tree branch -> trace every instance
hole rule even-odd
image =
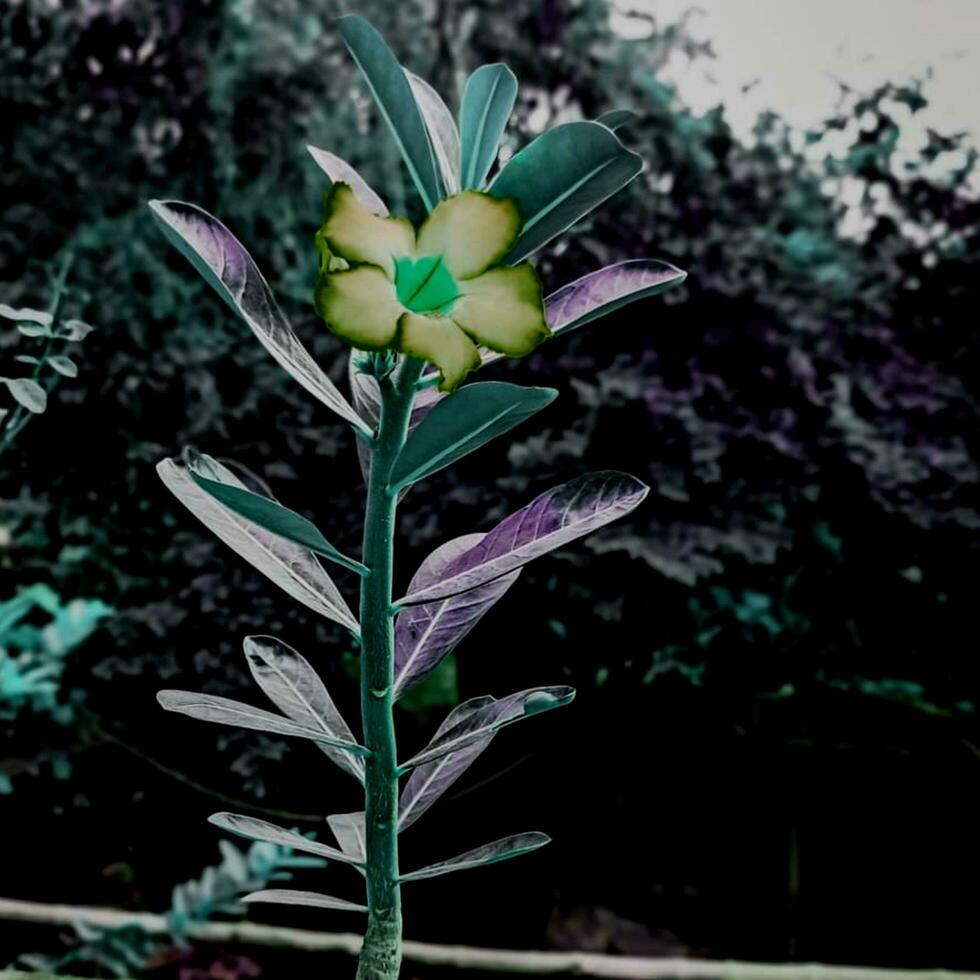
[[[811,980],[980,980],[980,974],[942,970],[913,970],[797,963],[771,964],[667,958],[644,958],[581,952],[510,951],[404,941],[404,958],[416,963],[457,968],[462,971],[490,971],[543,975],[567,975],[620,980]],[[188,926],[188,936],[197,941],[290,948],[310,952],[339,952],[358,955],[362,937],[347,933],[325,933],[246,922],[232,923],[216,922]],[[136,925],[151,933],[168,934],[166,917],[149,913],[130,913],[115,909],[46,904],[0,898],[0,919],[67,925],[78,923],[109,928]],[[0,973],[0,980],[47,980],[44,974]]]

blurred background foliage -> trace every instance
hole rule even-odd
[[[558,386],[562,397],[516,437],[427,481],[403,507],[402,580],[440,540],[486,526],[549,485],[593,468],[624,468],[652,484],[650,500],[629,520],[536,565],[402,714],[403,744],[412,747],[455,698],[567,680],[581,689],[575,708],[519,742],[501,737],[458,792],[404,841],[411,865],[520,829],[546,828],[557,842],[532,862],[420,887],[406,914],[411,938],[652,953],[977,967],[971,909],[958,892],[980,869],[973,800],[980,775],[974,618],[980,515],[976,384],[980,249],[976,154],[964,136],[933,133],[916,154],[900,149],[901,126],[927,103],[928,87],[902,80],[867,93],[843,89],[823,125],[805,134],[764,113],[749,140],[735,138],[721,109],[695,115],[660,77],[669,57],[711,58],[681,19],[634,41],[615,35],[602,0],[411,0],[358,3],[406,63],[457,103],[464,75],[485,61],[506,60],[522,83],[509,151],[553,123],[625,106],[637,116],[619,135],[648,161],[645,174],[539,259],[550,289],[607,262],[650,254],[689,270],[686,285],[494,371],[496,377]],[[84,600],[86,631],[47,655],[32,634],[31,653],[51,668],[28,690],[24,643],[0,634],[0,800],[7,837],[22,843],[4,862],[5,895],[166,910],[174,882],[197,876],[214,851],[214,832],[202,821],[222,801],[320,831],[316,815],[354,808],[353,786],[331,770],[311,781],[307,749],[253,732],[218,733],[162,716],[152,697],[163,684],[251,698],[239,646],[246,633],[278,634],[311,657],[342,707],[356,715],[356,652],[342,634],[280,596],[177,507],[156,479],[152,464],[186,444],[241,462],[347,551],[358,548],[362,488],[350,434],[287,378],[150,225],[148,198],[183,197],[219,215],[251,250],[304,340],[341,380],[347,352],[322,330],[309,305],[323,177],[303,148],[311,142],[350,160],[397,211],[419,212],[395,151],[330,23],[341,9],[331,0],[133,0],[61,4],[19,0],[0,11],[0,196],[0,302],[43,308],[70,253],[63,307],[95,327],[78,356],[80,371],[50,391],[48,407],[0,457],[0,599],[36,596],[19,625],[41,630]],[[0,371],[41,342],[0,328]],[[0,938],[0,959],[52,945],[50,932]],[[248,965],[199,976],[253,976]],[[311,912],[299,924],[332,927]]]

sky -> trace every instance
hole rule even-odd
[[[693,5],[703,10],[692,22],[698,34],[713,39],[717,60],[691,64],[681,61],[670,66],[669,75],[691,107],[704,110],[722,101],[736,132],[747,133],[758,110],[769,106],[799,126],[811,126],[832,111],[836,98],[835,76],[864,90],[884,80],[903,80],[935,70],[926,92],[931,104],[917,123],[943,132],[967,130],[980,139],[980,0],[613,0],[616,27],[622,32],[642,35],[647,28],[643,20],[627,16],[631,9],[670,21]],[[758,83],[747,96],[740,95],[742,86],[753,81]]]

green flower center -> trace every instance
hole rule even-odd
[[[402,306],[413,312],[447,314],[451,311],[459,294],[458,285],[439,255],[418,258],[405,257],[396,259],[395,284],[398,299]]]

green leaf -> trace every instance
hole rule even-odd
[[[209,479],[191,471],[194,482],[221,504],[247,520],[262,527],[276,535],[310,550],[360,574],[367,572],[364,565],[346,556],[333,546],[309,520],[272,499],[245,489]]]
[[[412,432],[394,464],[390,485],[393,490],[399,490],[442,469],[514,427],[549,404],[558,395],[555,389],[526,387],[500,382],[486,382],[467,385],[438,403]]]
[[[628,109],[615,109],[604,113],[597,117],[596,122],[601,124],[614,131],[622,126],[627,124],[636,118],[636,113]]]
[[[388,125],[427,210],[431,211],[442,195],[442,186],[436,161],[425,125],[409,81],[403,69],[377,30],[365,19],[356,15],[348,15],[339,19],[339,30],[351,54],[363,75],[383,117]]]
[[[542,134],[510,160],[490,185],[489,193],[498,197],[516,199],[525,221],[521,235],[503,261],[513,264],[528,256],[565,230],[637,176],[643,168],[642,158],[624,147],[608,127],[597,122],[577,121],[558,126]]]
[[[504,64],[483,65],[470,75],[465,85],[460,114],[461,144],[461,187],[481,189],[488,173],[496,159],[501,138],[514,107],[518,84],[513,72]]]
[[[36,381],[25,378],[2,378],[14,400],[30,412],[37,414],[43,413],[47,405],[47,393]]]
[[[16,321],[20,323],[33,323],[45,327],[49,327],[53,320],[52,314],[49,312],[36,310],[31,308],[15,308],[0,302],[0,317]]]
[[[78,367],[69,357],[62,355],[55,355],[48,358],[47,363],[57,372],[65,377],[74,378],[78,376]]]

